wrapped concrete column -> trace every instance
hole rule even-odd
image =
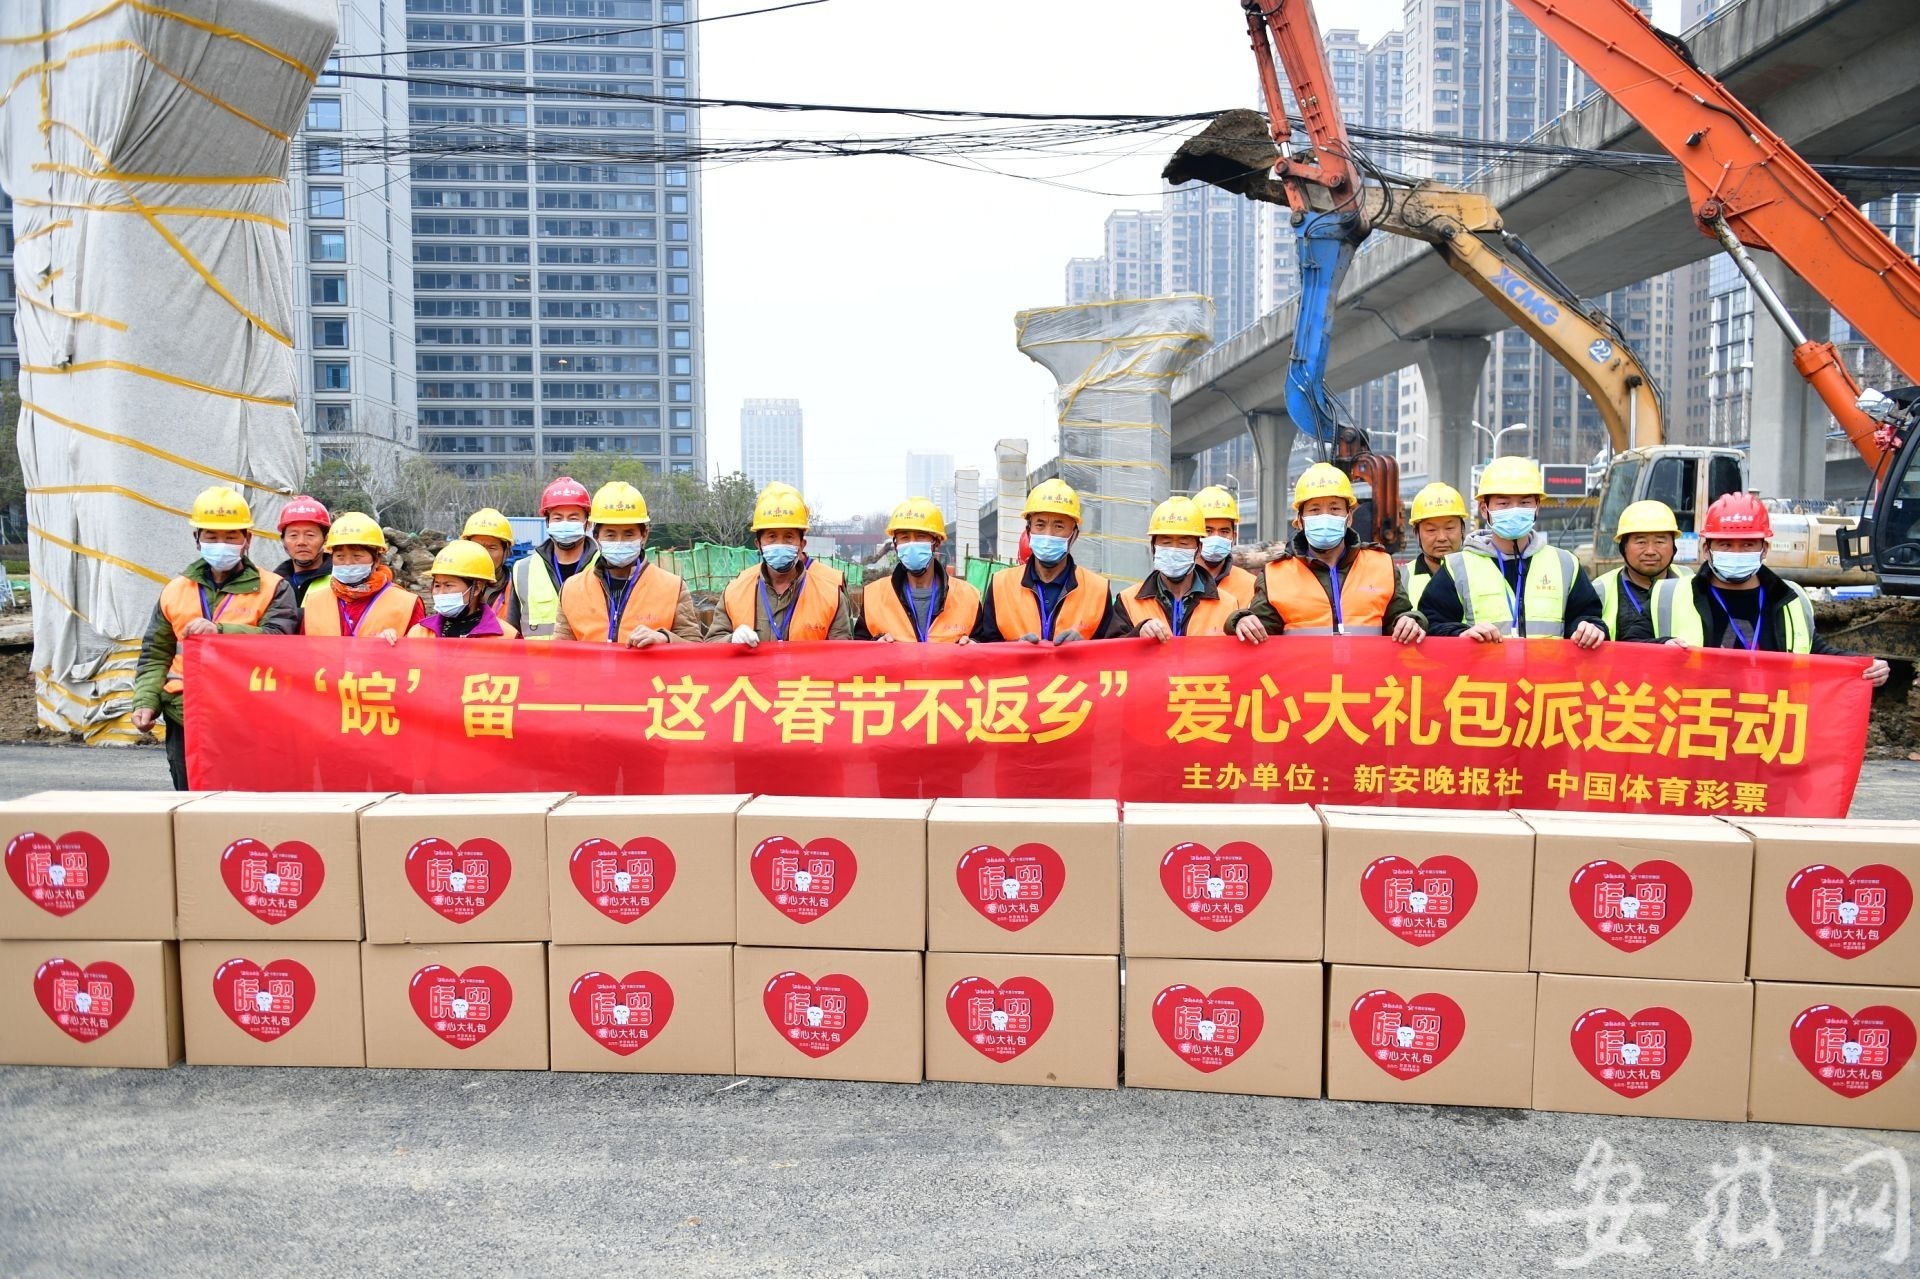
[[[1019,348],[1057,378],[1060,434],[1059,476],[1081,493],[1085,517],[1075,560],[1121,581],[1137,581],[1147,573],[1150,559],[1146,531],[1152,508],[1169,495],[1171,476],[1171,411],[1169,393],[1173,378],[1209,344],[1213,303],[1197,294],[1027,310],[1017,316]]]
[[[0,178],[14,202],[22,411],[18,440],[26,485],[40,722],[57,730],[81,730],[93,741],[132,740],[126,716],[139,646],[161,586],[194,554],[185,515],[197,490],[219,482],[242,489],[255,514],[253,559],[276,564],[275,513],[304,477],[305,443],[296,413],[287,174],[290,142],[338,30],[333,0],[165,0],[164,6],[80,0],[13,0],[0,47]]]

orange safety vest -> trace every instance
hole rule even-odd
[[[1227,570],[1215,579],[1222,594],[1231,594],[1240,608],[1250,607],[1257,587],[1257,579],[1251,571],[1229,562]]]
[[[991,580],[996,623],[1004,640],[1015,641],[1028,634],[1043,635],[1043,621],[1036,593],[1023,585],[1024,567],[1015,566],[998,571]],[[1062,599],[1053,620],[1053,633],[1056,637],[1068,630],[1078,631],[1084,639],[1094,638],[1105,617],[1110,601],[1110,587],[1105,577],[1075,564],[1076,587]]]
[[[625,645],[639,628],[672,631],[683,579],[655,565],[636,565],[637,577],[631,581],[618,626],[618,641]],[[560,610],[576,640],[608,643],[610,599],[598,571],[583,571],[572,576],[561,588]]]
[[[1238,599],[1223,587],[1216,587],[1216,598],[1189,596],[1195,603],[1184,619],[1184,628],[1179,635],[1225,634],[1227,619],[1240,607]],[[1119,597],[1131,623],[1136,629],[1147,621],[1156,619],[1171,626],[1171,622],[1156,595],[1141,596],[1145,582],[1126,588]]]
[[[194,620],[204,618],[225,624],[258,626],[271,604],[278,586],[283,579],[277,574],[256,566],[260,582],[255,591],[246,594],[220,593],[210,615],[204,611],[200,584],[184,576],[175,576],[163,590],[159,604],[176,637],[176,652],[169,668],[163,691],[170,694],[183,690],[183,653],[178,644],[184,640],[186,626]]]
[[[1396,572],[1390,554],[1378,548],[1360,548],[1340,580],[1341,622],[1336,628],[1331,601],[1318,577],[1302,558],[1291,556],[1268,563],[1265,575],[1268,602],[1282,618],[1287,633],[1299,635],[1383,635],[1386,610],[1395,590]]]
[[[375,637],[388,628],[403,634],[412,623],[415,596],[396,582],[392,582],[377,595],[363,614],[354,636]],[[303,609],[302,635],[337,637],[344,634],[339,607],[339,597],[324,583],[319,583],[319,589],[310,591]]]
[[[876,638],[887,635],[898,641],[915,642],[918,638],[912,617],[894,589],[891,576],[865,584],[863,595],[863,615],[868,632]],[[971,633],[979,611],[981,598],[977,590],[964,579],[948,577],[946,598],[940,611],[932,620],[928,628],[927,643],[953,643]]]
[[[844,580],[839,571],[816,561],[809,561],[802,578],[802,583],[789,615],[787,641],[817,641],[827,639],[839,607]],[[723,600],[730,623],[734,628],[755,626],[758,585],[762,580],[760,567],[744,570],[725,590]]]

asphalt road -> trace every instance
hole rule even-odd
[[[982,1274],[1313,1275],[1378,1266],[1399,1275],[1540,1275],[1591,1254],[1593,1273],[1755,1276],[1916,1274],[1920,1253],[1889,1263],[1902,1199],[1870,1212],[1895,1163],[1920,1174],[1920,1135],[1880,1132],[1250,1098],[1140,1090],[1109,1092],[932,1084],[913,1087],[714,1078],[442,1072],[179,1069],[161,1072],[0,1069],[0,1275],[249,1275],[595,1273],[649,1266],[674,1275]],[[165,786],[160,753],[0,746],[0,795],[48,788]],[[1857,816],[1920,817],[1920,763],[1869,764],[1853,809]]]

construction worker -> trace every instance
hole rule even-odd
[[[1119,602],[1137,635],[1164,643],[1179,635],[1225,635],[1228,618],[1239,608],[1239,600],[1211,574],[1198,568],[1198,557],[1207,527],[1196,499],[1175,496],[1160,504],[1151,514],[1148,532],[1153,568],[1143,580],[1121,592]]]
[[[1446,484],[1436,482],[1427,484],[1416,496],[1410,508],[1410,521],[1419,544],[1419,553],[1402,567],[1402,581],[1412,606],[1420,608],[1428,580],[1442,568],[1446,556],[1461,549],[1465,537],[1468,512],[1464,498],[1457,490]]]
[[[1625,640],[1642,642],[1655,641],[1681,646],[1742,649],[1753,651],[1830,654],[1838,652],[1817,634],[1811,602],[1805,590],[1765,567],[1763,561],[1772,533],[1769,511],[1754,494],[1740,491],[1724,494],[1708,508],[1700,534],[1707,554],[1701,571],[1689,576],[1671,576],[1655,581],[1646,610],[1625,620]],[[1875,688],[1888,681],[1889,664],[1875,656],[1861,674]]]
[[[406,631],[407,638],[517,638],[517,634],[486,601],[486,592],[496,579],[497,567],[489,551],[474,541],[459,539],[448,542],[435,557],[431,569],[432,613]]]
[[[361,512],[344,512],[330,527],[326,547],[332,554],[333,569],[327,583],[310,589],[303,600],[301,630],[306,636],[337,636],[378,638],[394,644],[425,616],[421,599],[396,582],[392,570],[381,561],[388,548],[383,530],[375,520]]]
[[[257,567],[248,559],[253,516],[244,498],[231,487],[219,486],[202,491],[195,499],[188,517],[199,556],[163,587],[140,652],[132,699],[131,723],[144,734],[165,719],[165,749],[174,789],[188,789],[183,710],[183,641],[188,636],[218,634],[293,634],[299,617],[293,587],[278,574]]]
[[[1597,593],[1571,553],[1551,546],[1534,525],[1546,490],[1540,466],[1530,458],[1512,456],[1495,459],[1484,468],[1475,496],[1483,528],[1468,535],[1461,549],[1445,558],[1446,571],[1431,575],[1420,605],[1434,636],[1462,636],[1489,644],[1513,637],[1563,637],[1588,650],[1608,639]]]
[[[590,512],[597,551],[584,571],[571,576],[562,588],[554,639],[619,644],[639,649],[676,641],[701,642],[705,637],[688,589],[680,577],[644,559],[651,521],[644,496],[629,483],[614,480],[602,486],[593,497]]]
[[[331,525],[331,515],[322,503],[308,495],[299,495],[289,500],[282,508],[278,518],[278,528],[286,559],[273,571],[289,583],[296,601],[302,600],[309,586],[327,577],[331,570],[331,559],[324,549],[325,537]]]
[[[889,517],[886,530],[893,543],[897,564],[889,577],[868,582],[863,588],[861,616],[853,628],[855,639],[906,642],[968,644],[980,609],[981,595],[966,579],[952,577],[939,555],[945,541],[946,522],[941,510],[927,498],[915,496],[897,505]]]
[[[517,562],[512,571],[507,620],[528,640],[551,640],[559,614],[560,591],[565,582],[589,562],[596,548],[586,532],[592,498],[582,483],[563,475],[546,486],[541,498],[540,513],[547,523],[547,536],[534,551]]]
[[[810,516],[802,494],[790,485],[777,482],[767,486],[758,497],[750,531],[762,563],[741,573],[726,589],[708,639],[756,647],[763,641],[799,641],[842,640],[853,638],[841,573],[804,555]]]
[[[1676,516],[1669,506],[1655,499],[1632,503],[1622,511],[1616,526],[1616,545],[1622,555],[1623,565],[1593,580],[1601,605],[1603,622],[1610,636],[1623,639],[1622,600],[1632,615],[1644,614],[1655,583],[1670,576],[1691,576],[1691,569],[1673,567],[1679,529]]]
[[[1231,631],[1245,642],[1260,644],[1272,635],[1387,635],[1400,644],[1418,644],[1426,635],[1424,619],[1411,605],[1389,553],[1377,545],[1361,543],[1350,522],[1358,502],[1347,474],[1328,462],[1310,465],[1295,484],[1295,532],[1286,551],[1267,565],[1251,602],[1230,618]]]
[[[511,604],[511,581],[504,564],[515,540],[514,530],[506,516],[495,508],[482,508],[471,515],[464,524],[461,539],[474,543],[486,550],[495,566],[494,579],[484,592],[484,601],[503,622],[508,621]]]
[[[1194,494],[1193,499],[1205,522],[1206,534],[1202,540],[1198,558],[1200,569],[1212,576],[1242,607],[1250,602],[1256,590],[1256,575],[1232,562],[1232,553],[1237,539],[1241,515],[1237,498],[1225,488],[1211,485]]]
[[[1080,497],[1072,487],[1058,478],[1045,481],[1031,490],[1022,509],[1031,556],[1027,563],[998,571],[992,579],[973,632],[977,642],[1019,641],[1034,644],[1063,644],[1088,639],[1111,638],[1132,634],[1124,613],[1114,606],[1107,578],[1076,564],[1070,550],[1083,522]]]

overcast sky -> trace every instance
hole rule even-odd
[[[1035,460],[1053,453],[1052,377],[1014,348],[1014,314],[1022,308],[1062,304],[1066,259],[1101,253],[1103,218],[1114,208],[1159,206],[1158,172],[1172,145],[1150,137],[1121,143],[1131,154],[954,160],[951,166],[898,156],[745,163],[707,170],[703,195],[709,463],[729,471],[739,466],[739,408],[745,397],[797,397],[805,410],[807,493],[834,518],[886,508],[903,496],[907,450],[947,452],[987,473],[996,439],[1027,437]],[[1236,0],[984,0],[932,7],[895,0],[831,0],[823,5],[702,26],[702,96],[767,100],[1032,111],[1172,114],[1254,104],[1257,80]],[[705,112],[707,139],[900,133],[913,125],[890,117],[780,114],[730,109]],[[1322,29],[1355,28],[1368,41],[1400,25],[1401,0],[1318,0]],[[703,14],[759,7],[755,0],[715,0]],[[1027,176],[1011,177],[970,167],[975,162]]]

